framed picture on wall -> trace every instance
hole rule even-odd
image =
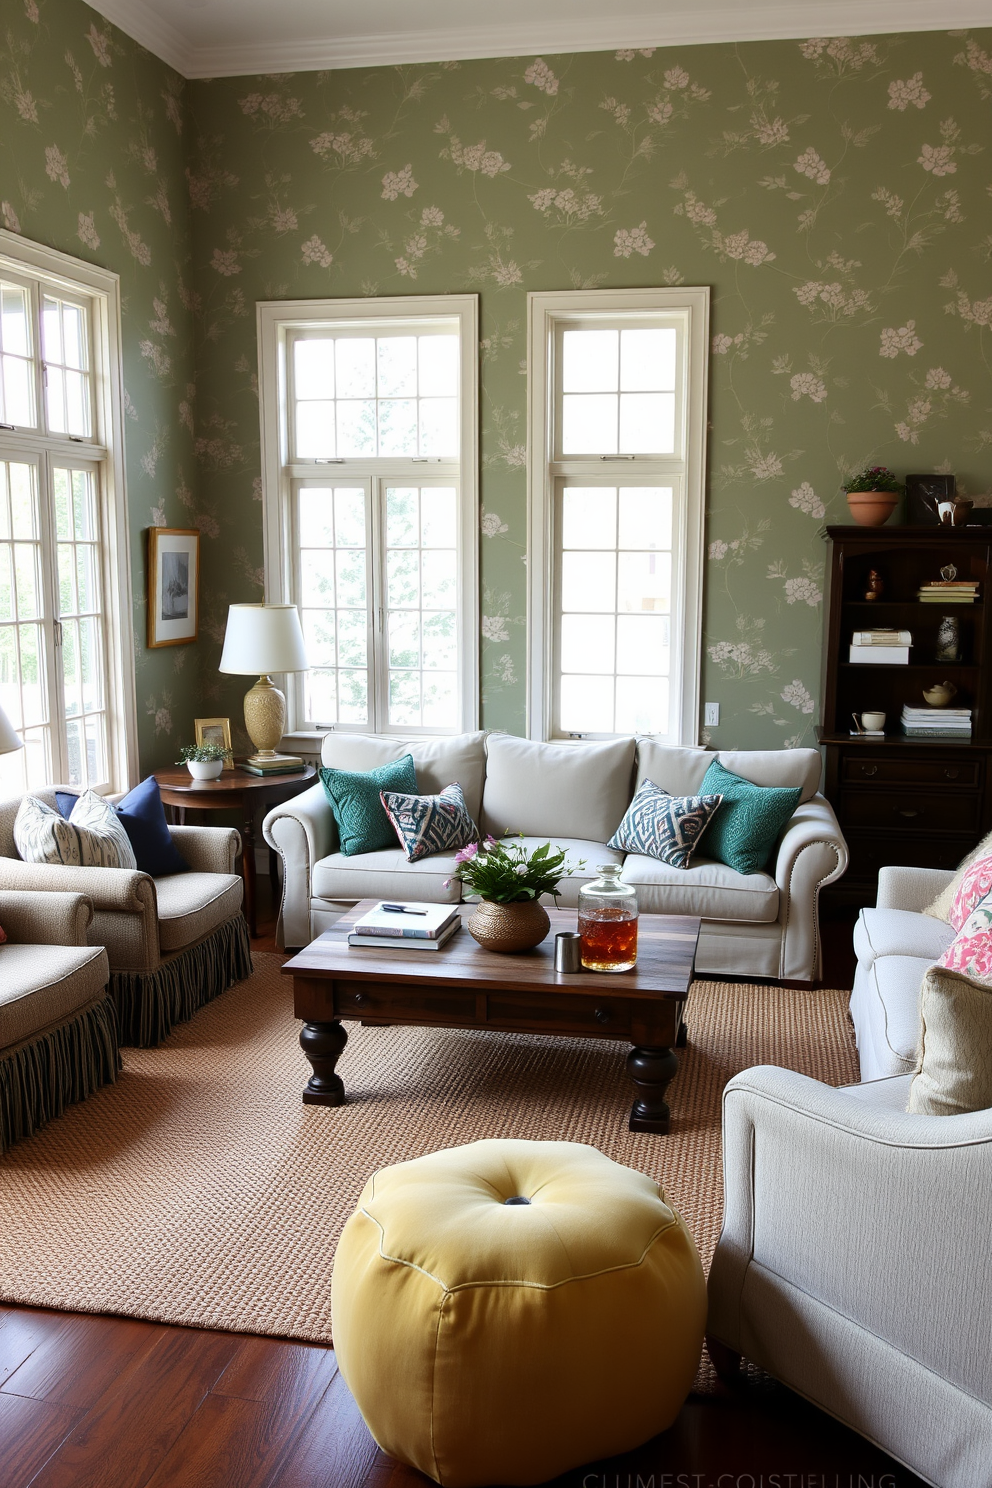
[[[188,643],[197,640],[198,630],[199,551],[200,533],[195,529],[174,529],[155,527],[149,529],[148,570],[148,633],[147,644],[151,648]]]
[[[194,719],[195,741],[196,745],[215,744],[227,750],[232,750],[230,718],[223,718]],[[231,770],[235,769],[233,757],[224,760],[224,770]]]

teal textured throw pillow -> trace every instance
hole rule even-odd
[[[705,854],[742,874],[765,871],[780,832],[795,810],[801,798],[801,788],[767,787],[756,786],[724,768],[717,759],[708,768],[699,790],[700,795],[722,795],[723,800],[707,830]]]
[[[338,830],[341,852],[348,856],[396,846],[396,834],[380,798],[380,792],[391,790],[416,795],[418,787],[412,754],[407,755],[366,772],[352,772],[323,767],[319,771],[321,781],[330,802]]]

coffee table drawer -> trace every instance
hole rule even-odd
[[[459,1024],[471,1024],[477,1022],[477,1003],[475,995],[462,989],[451,989],[412,985],[384,986],[366,982],[350,982],[336,979],[334,983],[334,1011],[338,1016],[358,1019],[381,1018],[396,1022],[422,1023],[426,1018],[450,1019]]]
[[[516,996],[512,991],[487,994],[487,1023],[496,1026],[508,1025],[520,1029],[533,1028],[537,1031],[543,1028],[564,1034],[571,1032],[581,1033],[598,1032],[621,1039],[629,1034],[632,1011],[628,1002],[604,996],[600,998],[562,994]]]

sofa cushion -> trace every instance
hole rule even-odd
[[[100,996],[110,978],[106,951],[101,947],[73,947],[7,944],[0,951],[0,1049],[5,1049],[69,1019]]]
[[[861,910],[854,932],[854,947],[859,963],[868,968],[879,957],[894,956],[925,958],[930,962],[938,960],[951,942],[954,934],[950,927],[941,922],[912,911],[893,909],[866,908]]]
[[[91,790],[86,790],[81,794],[72,808],[69,823],[79,836],[81,866],[137,870],[137,862],[130,839],[113,805],[107,800]]]
[[[369,770],[409,753],[414,759],[418,790],[435,795],[454,780],[461,785],[467,808],[474,821],[479,822],[486,765],[485,734],[481,731],[434,739],[415,738],[405,740],[391,737],[344,733],[334,730],[325,735],[322,743],[321,762],[324,766],[356,772]]]
[[[459,903],[461,898],[461,883],[452,877],[457,866],[453,852],[441,853],[409,862],[399,846],[378,851],[347,856],[340,852],[330,854],[314,864],[311,876],[312,896],[341,903],[352,903],[364,898],[416,900],[433,903]]]
[[[717,759],[708,768],[701,789],[705,793],[722,795],[722,803],[709,829],[707,840],[708,855],[746,875],[767,869],[777,839],[800,802],[801,788],[758,786],[726,769]]]
[[[546,839],[556,836],[605,844],[618,827],[631,800],[635,741],[629,737],[603,743],[553,744],[536,742],[509,735],[491,734],[486,741],[487,763],[481,826],[498,838],[508,832]]]
[[[462,791],[459,783],[452,783],[435,795],[410,794],[388,791],[381,791],[381,801],[409,862],[445,851],[458,850],[478,840],[478,831],[466,808]]]
[[[982,858],[992,855],[992,832],[989,832],[976,847],[963,858],[954,875],[934,901],[924,908],[923,914],[949,923],[951,909],[963,879],[970,866]]]
[[[159,943],[163,953],[172,952],[196,943],[240,911],[244,884],[238,875],[214,873],[189,872],[156,880],[159,924]]]
[[[137,869],[154,877],[189,871],[189,865],[179,852],[169,831],[159,786],[154,776],[149,776],[119,800],[115,800],[113,808],[123,825],[134,853]],[[59,811],[68,821],[79,799],[79,793],[56,789],[55,798]]]
[[[805,803],[817,793],[822,769],[821,757],[817,750],[804,748],[760,751],[719,751],[715,754],[708,750],[665,745],[641,737],[637,741],[637,783],[647,776],[671,794],[698,794],[709,765],[715,757],[728,770],[757,786],[800,787],[800,803]]]
[[[987,856],[974,860],[966,869],[961,878],[946,920],[954,930],[959,931],[979,905],[992,891],[992,857]]]
[[[636,888],[639,908],[643,912],[697,915],[708,919],[770,923],[777,919],[779,907],[779,891],[774,879],[766,873],[740,874],[723,864],[697,857],[687,869],[674,868],[646,856],[631,853],[625,860],[621,879]]]
[[[28,863],[70,866],[79,866],[81,861],[79,835],[60,813],[35,796],[25,795],[20,802],[13,825],[13,837],[17,852],[22,860]]]
[[[618,850],[643,854],[680,869],[687,868],[705,830],[722,800],[722,796],[672,796],[646,778],[640,784],[623,820],[608,845]]]
[[[935,1116],[953,1115],[992,1108],[992,985],[986,980],[977,980],[942,967],[931,967],[924,976],[921,989],[921,1043],[919,1060],[910,1091],[908,1110],[913,1113]]]
[[[938,966],[960,972],[968,977],[987,983],[992,982],[992,894],[976,905],[938,961]]]
[[[659,744],[652,739],[638,738],[636,742],[636,782],[638,786],[648,777],[662,789],[675,796],[687,796],[697,794],[713,754],[704,748],[691,748]]]
[[[332,807],[342,852],[347,856],[387,848],[395,839],[395,832],[382,800],[382,791],[395,791],[411,794],[417,792],[417,780],[412,756],[406,755],[361,773],[320,766],[319,776]]]

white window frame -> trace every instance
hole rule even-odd
[[[670,483],[684,492],[673,513],[672,671],[670,679],[676,732],[664,741],[688,746],[698,743],[702,625],[702,593],[710,288],[681,286],[676,288],[542,292],[528,294],[528,509],[529,561],[527,737],[540,740],[575,738],[554,730],[556,553],[554,531],[555,496],[562,482],[572,478],[596,484]],[[677,388],[676,455],[556,457],[556,350],[563,325],[610,328],[644,324],[660,311],[658,324],[677,326],[685,364]],[[583,734],[584,738],[614,736]]]
[[[444,484],[445,476],[459,480],[458,625],[460,717],[454,733],[477,729],[479,716],[478,441],[478,300],[477,294],[259,302],[257,306],[265,582],[265,600],[270,603],[298,603],[293,489],[322,475],[342,485],[353,479],[356,485],[407,477],[426,485]],[[363,325],[373,335],[377,326],[410,326],[441,319],[457,320],[460,340],[460,452],[458,460],[417,460],[413,475],[409,458],[350,458],[326,461],[290,460],[287,361],[287,346],[293,331]],[[292,675],[282,682],[287,698],[287,739],[301,744],[325,732],[302,729],[303,679]],[[349,732],[377,732],[391,736],[438,735],[436,727],[375,726],[346,722],[330,726]],[[378,539],[370,533],[370,552],[377,550]],[[374,674],[373,685],[381,693],[382,678]]]
[[[124,445],[121,309],[119,275],[0,229],[0,271],[16,281],[30,280],[87,306],[91,347],[93,403],[91,437],[82,439],[21,428],[0,428],[0,457],[36,459],[43,481],[40,495],[43,507],[49,482],[45,478],[47,465],[58,462],[95,469],[101,526],[101,573],[105,646],[104,664],[109,778],[95,787],[108,793],[124,790],[138,778],[139,768],[130,551]],[[50,705],[54,772],[57,779],[66,760],[62,703]],[[51,676],[51,667],[60,665],[52,636],[46,635],[45,654],[52,684],[60,688],[60,681]],[[58,592],[55,570],[44,582],[50,608]],[[43,536],[47,540],[53,513],[43,509]],[[53,607],[45,627],[54,633],[56,622]]]

